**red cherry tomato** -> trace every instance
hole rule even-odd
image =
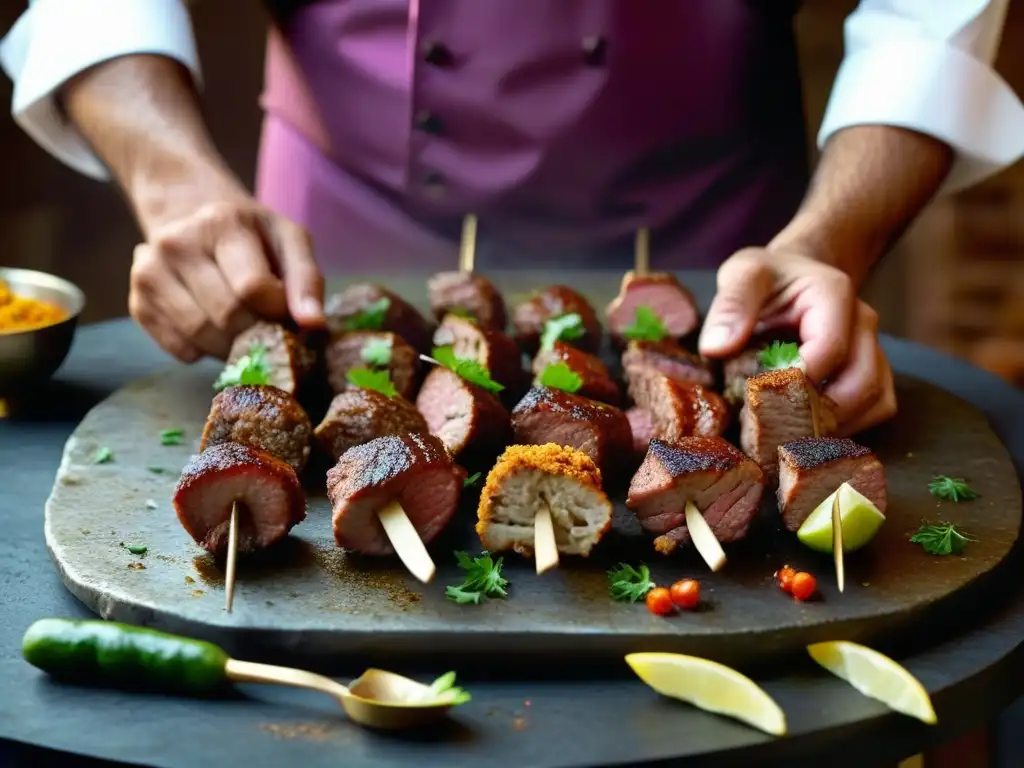
[[[651,613],[662,616],[667,615],[673,612],[674,608],[671,596],[669,590],[663,587],[655,587],[648,592],[646,596],[646,606]]]
[[[816,593],[816,580],[814,576],[805,572],[798,572],[793,576],[791,591],[796,600],[805,601],[811,598]]]
[[[689,579],[685,579],[676,582],[669,589],[671,600],[679,608],[688,610],[696,607],[700,600],[699,590],[700,589],[698,580]]]
[[[792,586],[793,580],[796,574],[796,571],[788,566],[785,566],[775,573],[775,575],[778,586],[785,592],[790,593],[792,590]]]

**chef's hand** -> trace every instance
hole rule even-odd
[[[736,253],[720,266],[717,277],[717,292],[704,323],[699,344],[701,354],[719,359],[740,352],[752,335],[785,327],[798,328],[801,341],[800,353],[812,382],[825,382],[824,393],[836,403],[841,434],[852,434],[893,417],[897,410],[892,371],[878,341],[878,314],[857,297],[856,286],[845,272],[802,254],[751,248]]]
[[[169,353],[188,363],[207,355],[225,359],[234,338],[259,319],[282,319],[290,315],[302,327],[323,326],[323,281],[315,261],[310,239],[305,229],[262,206],[242,190],[208,197],[198,202],[174,200],[175,216],[148,228],[147,242],[135,248],[130,280],[129,310],[132,317]]]

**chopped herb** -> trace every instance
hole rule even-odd
[[[761,371],[782,370],[796,367],[803,369],[803,362],[799,352],[799,345],[793,342],[786,342],[774,341],[758,353],[758,361]]]
[[[492,559],[491,555],[485,551],[478,557],[470,558],[465,551],[457,551],[455,555],[460,568],[465,571],[463,582],[459,585],[446,587],[446,597],[459,604],[479,604],[484,597],[495,598],[506,598],[508,581],[501,575],[503,558]]]
[[[104,446],[98,449],[93,459],[95,464],[103,464],[112,462],[114,458],[113,453],[109,447]]]
[[[548,320],[545,323],[540,342],[540,350],[550,350],[556,342],[561,340],[568,341],[577,340],[585,334],[585,329],[583,325],[581,316],[577,313],[568,313]]]
[[[435,680],[430,687],[433,694],[440,700],[450,701],[454,705],[458,705],[466,703],[471,700],[470,694],[466,691],[456,686],[455,685],[456,676],[454,672],[448,672]]]
[[[632,340],[657,342],[668,336],[668,332],[659,318],[649,306],[642,305],[636,308],[634,323],[623,331],[623,337]]]
[[[388,367],[391,361],[392,351],[392,339],[390,336],[386,338],[372,339],[364,345],[360,352],[361,358],[366,365],[372,368],[384,368]]]
[[[539,383],[544,386],[559,389],[571,393],[576,393],[582,386],[584,380],[564,362],[560,361],[546,366],[539,377]]]
[[[162,474],[167,471],[164,467],[155,465],[150,465],[146,467],[148,471],[155,474]]]
[[[972,500],[978,498],[978,494],[971,488],[964,479],[945,476],[937,476],[929,483],[928,490],[937,498],[958,503],[962,500]]]
[[[941,556],[953,554],[960,554],[965,548],[967,543],[975,540],[956,529],[952,523],[924,524],[911,536],[910,541],[920,545],[928,554]]]
[[[434,361],[451,370],[462,378],[491,392],[498,392],[503,390],[504,386],[493,380],[487,368],[477,361],[467,358],[457,358],[451,346],[435,347],[432,353]]]
[[[464,479],[463,484],[463,488],[469,488],[473,486],[480,480],[481,476],[481,472],[477,472]]]
[[[347,372],[346,377],[349,383],[358,388],[376,391],[388,397],[395,397],[398,393],[391,380],[388,370],[371,370],[367,368],[353,368]]]
[[[161,444],[164,446],[174,446],[181,445],[186,431],[182,428],[169,428],[161,431],[160,436]]]
[[[391,304],[389,297],[383,297],[369,305],[359,312],[345,319],[343,324],[345,330],[380,330],[383,326],[387,312]]]
[[[266,359],[266,347],[258,343],[254,343],[250,346],[248,354],[241,356],[236,362],[228,364],[223,370],[214,384],[214,390],[219,391],[232,386],[264,386],[270,384],[271,374],[271,369]]]
[[[121,545],[124,548],[130,553],[134,555],[143,555],[147,553],[148,547],[144,545],[127,545],[122,542]]]
[[[644,598],[647,593],[656,586],[650,578],[650,571],[648,566],[641,564],[638,569],[625,563],[621,563],[607,572],[607,581],[611,598],[617,601],[636,602]]]

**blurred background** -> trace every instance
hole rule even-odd
[[[1024,162],[966,193],[934,202],[875,273],[865,293],[881,314],[884,329],[969,359],[1016,384],[1024,384],[1024,204]],[[85,290],[89,301],[83,320],[88,322],[126,314],[127,278],[131,252],[139,233],[116,189],[84,178],[63,167],[30,141],[11,120],[0,120],[0,145],[5,148],[6,183],[0,185],[0,264],[48,270],[72,280]],[[205,104],[214,136],[234,170],[251,186],[253,180],[260,121],[258,98],[262,82],[264,38],[267,20],[257,0],[209,0],[195,4],[194,17],[207,82]],[[810,136],[815,135],[842,52],[842,21],[856,7],[856,0],[814,0],[804,3],[797,22]],[[1024,49],[1005,42],[1024,36],[1024,6],[1012,3],[997,68],[1018,93],[1024,93]],[[0,30],[7,30],[26,6],[25,0],[0,0]],[[12,85],[0,77],[0,102],[7,111]]]

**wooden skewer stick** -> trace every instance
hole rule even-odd
[[[559,558],[550,508],[546,501],[542,498],[534,520],[535,531],[534,552],[536,567],[536,573],[539,575],[559,565]]]
[[[699,553],[713,572],[720,570],[726,563],[726,555],[715,535],[701,513],[691,500],[686,502],[685,515],[687,527],[694,545]]]
[[[236,576],[236,566],[238,542],[238,501],[233,502],[229,526],[229,534],[225,581],[225,592],[226,598],[225,609],[227,613],[232,613]]]
[[[837,491],[834,497],[832,507],[833,544],[834,556],[834,563],[838,589],[841,594],[844,591],[845,581],[845,574],[842,525],[840,503],[839,497],[841,492]]]
[[[459,267],[461,272],[472,273],[474,270],[476,240],[477,238],[477,217],[473,214],[467,214],[464,219],[461,240],[459,258]]]
[[[635,242],[635,264],[634,273],[638,276],[643,276],[649,274],[650,268],[650,236],[648,228],[640,228],[637,232]]]
[[[395,499],[378,512],[378,516],[391,543],[402,562],[413,575],[423,583],[429,583],[435,574],[436,567],[423,542],[408,516],[399,502]]]

